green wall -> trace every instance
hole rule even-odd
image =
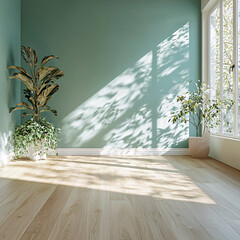
[[[125,148],[188,147],[188,125],[173,125],[167,122],[171,112],[176,106],[176,97],[178,93],[187,89],[187,84],[190,79],[195,81],[200,79],[201,59],[201,1],[185,0],[125,0],[121,1],[107,0],[22,0],[22,44],[33,47],[41,57],[52,54],[59,56],[60,60],[53,62],[64,71],[65,77],[59,81],[60,90],[51,100],[49,105],[57,109],[59,113],[58,117],[47,115],[48,119],[62,128],[61,147],[118,148]],[[190,135],[194,134],[194,130],[190,128]]]
[[[12,130],[15,124],[20,122],[20,113],[8,114],[8,107],[13,105],[20,100],[21,96],[20,87],[20,83],[13,80],[8,80],[9,72],[7,67],[11,65],[20,65],[20,26],[21,22],[20,13],[20,8],[21,8],[19,0],[1,0],[0,3],[0,166],[2,160],[6,160],[6,153],[7,147],[6,143],[7,137]]]

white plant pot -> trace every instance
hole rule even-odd
[[[207,158],[209,153],[210,149],[209,139],[206,137],[190,137],[189,140],[189,151],[192,157],[197,158],[204,159],[202,158]]]
[[[29,155],[28,157],[32,160],[37,161],[43,159],[41,160],[45,160],[47,156],[45,155],[47,154],[43,152],[43,149],[42,144],[37,145],[39,146],[30,145],[29,148]]]

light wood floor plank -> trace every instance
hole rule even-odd
[[[62,210],[73,190],[73,188],[72,187],[62,186],[57,186],[54,190],[51,195],[42,207],[41,209],[35,217],[22,236],[21,239],[27,240],[28,239],[40,239],[38,240],[44,239],[48,239],[49,236]]]
[[[20,238],[30,223],[31,223],[38,212],[42,207],[53,191],[54,191],[55,187],[54,185],[46,184],[39,184],[36,186],[34,186],[35,191],[30,194],[26,199],[7,219],[0,227],[0,239],[5,240],[16,239],[20,239]],[[18,195],[24,194],[24,192],[19,192]],[[11,208],[11,206],[8,207]]]

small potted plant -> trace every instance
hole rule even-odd
[[[196,90],[192,92],[186,92],[181,95],[177,96],[177,102],[181,105],[176,111],[172,112],[172,117],[168,120],[173,123],[179,122],[186,123],[188,122],[195,127],[196,137],[189,137],[189,151],[192,157],[199,158],[206,158],[208,155],[210,150],[209,143],[209,139],[200,135],[207,135],[208,131],[212,128],[217,127],[220,123],[220,112],[230,108],[235,102],[231,100],[218,100],[220,99],[212,100],[208,99],[209,91],[205,84],[203,84],[199,81],[196,85]]]
[[[44,57],[38,68],[38,59],[35,51],[32,48],[21,46],[21,54],[29,69],[28,71],[21,67],[11,66],[8,68],[20,71],[11,75],[10,79],[17,79],[23,82],[26,88],[23,91],[27,102],[19,102],[16,106],[9,109],[10,113],[16,110],[24,110],[21,117],[31,116],[31,120],[28,121],[15,128],[15,132],[13,136],[13,145],[15,154],[15,158],[24,157],[29,157],[34,160],[43,159],[45,158],[48,151],[56,148],[58,140],[57,136],[59,135],[60,130],[40,116],[41,113],[46,112],[52,112],[56,117],[58,112],[47,105],[53,94],[59,90],[59,85],[54,82],[65,75],[63,73],[59,68],[46,65],[51,59],[59,59],[52,55]]]
[[[14,154],[15,154],[14,158],[27,157],[31,159],[37,161],[35,160],[46,159],[47,154],[51,150],[55,150],[59,141],[58,138],[58,134],[60,133],[60,129],[56,127],[52,124],[48,122],[42,117],[40,117],[38,122],[33,118],[20,125],[15,127],[15,131],[13,135]]]

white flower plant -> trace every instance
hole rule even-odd
[[[52,124],[47,121],[42,117],[41,116],[38,122],[37,122],[32,118],[26,122],[20,125],[15,127],[15,131],[12,137],[13,144],[14,148],[14,154],[15,154],[14,158],[17,159],[21,157],[24,157],[29,156],[29,148],[30,146],[34,148],[37,153],[39,149],[39,146],[41,146],[41,149],[38,154],[48,154],[49,150],[55,150],[59,141],[58,136],[60,132],[60,129],[56,127]]]

